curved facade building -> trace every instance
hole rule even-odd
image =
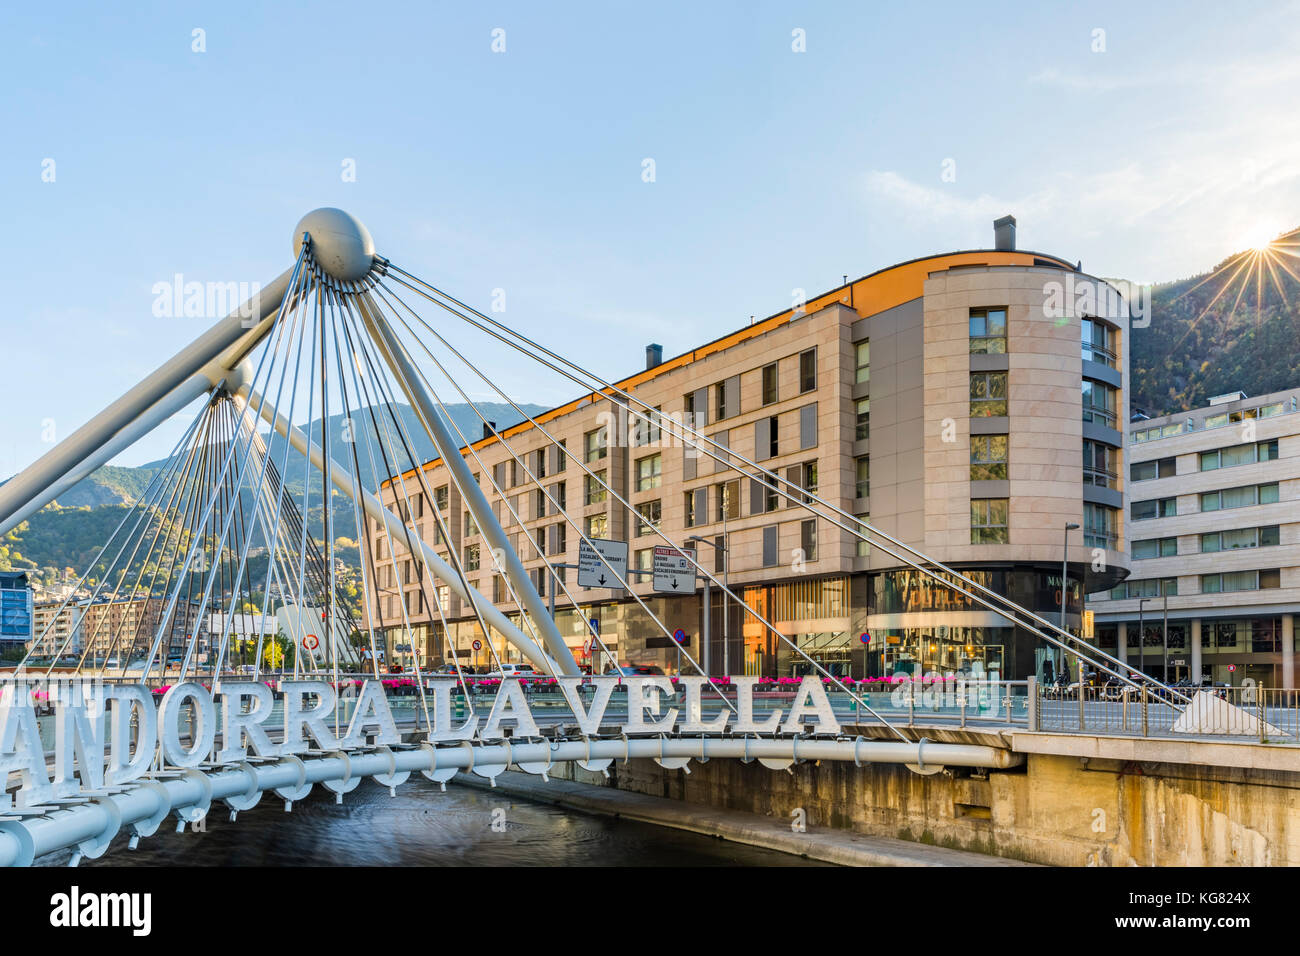
[[[1057,621],[1066,523],[1080,526],[1068,534],[1066,625],[1079,629],[1081,593],[1111,588],[1126,576],[1121,422],[1126,418],[1128,308],[1111,287],[1058,257],[1014,250],[1014,222],[999,221],[998,248],[935,255],[883,269],[665,361],[648,348],[646,369],[618,383],[664,415],[684,417],[721,444],[799,484],[915,548]],[[716,672],[794,675],[807,669],[794,644],[835,672],[857,677],[937,671],[1013,679],[1043,672],[1047,650],[994,613],[959,601],[952,592],[878,549],[780,499],[765,484],[631,422],[620,408],[584,397],[540,416],[567,447],[560,454],[527,422],[504,435],[564,507],[567,517],[552,510],[495,437],[476,443],[483,487],[544,596],[557,588],[543,561],[576,564],[579,521],[589,537],[627,540],[634,567],[648,568],[656,537],[645,528],[650,520],[677,542],[698,536],[700,556],[750,605],[776,624],[787,640],[778,640],[713,588],[706,648],[702,595],[655,596],[648,576],[633,586],[666,625],[687,632],[687,646]],[[557,619],[581,660],[600,670],[606,664],[587,653],[585,620],[595,619],[621,662],[676,667],[676,646],[626,592],[579,588],[571,576],[555,598]],[[471,643],[484,637],[466,608],[412,569],[389,575],[380,567],[377,598],[385,622],[400,636],[410,621],[431,664],[455,651],[464,663],[483,662]],[[431,493],[449,520],[453,540],[438,547],[458,550],[480,592],[509,609],[508,592],[495,577],[444,467],[427,463],[423,484],[409,474],[404,495],[387,486],[384,500],[411,499],[412,519],[433,541]],[[609,482],[633,506],[629,510],[602,492],[574,458]],[[449,636],[430,626],[429,600],[439,600],[451,620]],[[388,555],[381,535],[375,557]]]

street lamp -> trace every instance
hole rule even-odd
[[[1064,524],[1063,545],[1061,597],[1060,616],[1060,629],[1065,632],[1066,626],[1066,599],[1068,583],[1068,535],[1070,531],[1080,529],[1080,524],[1067,522]],[[1061,671],[1069,674],[1063,651],[1061,663]],[[1082,665],[1079,669],[1079,679],[1082,684],[1083,678]]]
[[[724,530],[724,544],[720,546],[715,542],[698,535],[689,536],[686,541],[694,541],[706,544],[721,552],[723,559],[724,590],[723,605],[723,654],[724,676],[730,675],[729,658],[729,545],[726,541],[727,536]],[[702,635],[703,653],[703,668],[706,674],[710,674],[710,658],[711,578],[707,573],[704,577],[703,594],[704,607]]]
[[[1167,613],[1167,595],[1163,593],[1163,586],[1160,587],[1162,593],[1161,597],[1163,610],[1163,658],[1162,677],[1164,683],[1168,684],[1167,675],[1168,660],[1167,655],[1168,622]],[[1144,597],[1139,599],[1139,669],[1145,676],[1144,659],[1145,638],[1143,622],[1143,608],[1146,600],[1155,600],[1155,597]]]
[[[1138,602],[1138,668],[1144,675],[1147,670],[1147,631],[1143,626],[1143,607],[1147,602],[1157,600],[1153,597],[1139,597]],[[1161,675],[1162,683],[1169,683],[1169,594],[1165,594],[1164,584],[1162,583],[1160,601],[1165,616],[1164,637],[1161,642],[1164,647],[1164,663],[1161,667]]]

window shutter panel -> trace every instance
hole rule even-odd
[[[763,565],[766,567],[774,566],[777,562],[777,527],[773,525],[763,528]]]
[[[770,457],[770,419],[765,417],[755,421],[755,461],[761,461]]]
[[[750,514],[755,515],[764,513],[764,484],[761,480],[751,477],[750,482],[751,503],[750,508]]]
[[[683,478],[686,480],[694,479],[697,475],[697,471],[699,454],[698,450],[688,445],[683,451],[684,455],[683,468]]]
[[[694,396],[694,421],[687,423],[689,426],[699,429],[708,424],[708,388],[703,388],[695,391]]]
[[[728,418],[738,415],[740,412],[740,376],[736,375],[726,380],[725,387],[726,391],[725,396],[725,411]]]
[[[800,449],[808,449],[817,445],[817,402],[800,408]]]
[[[803,465],[795,465],[786,468],[786,480],[792,485],[798,488],[804,488],[803,473]],[[788,486],[784,490],[793,496],[793,501],[787,499],[787,505],[794,506],[795,502],[803,500],[801,496],[794,492]]]

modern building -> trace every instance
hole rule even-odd
[[[0,653],[23,647],[33,638],[33,592],[26,571],[0,571]]]
[[[29,648],[34,658],[46,658],[61,654],[79,654],[81,649],[79,640],[80,634],[77,627],[83,608],[75,602],[60,600],[44,600],[34,603],[34,620],[32,640]]]
[[[1300,433],[1300,388],[1249,399],[1240,391],[1211,399],[1209,405],[1188,412],[1130,421],[1128,439],[1132,576],[1111,591],[1090,595],[1100,645],[1153,675],[1241,685],[1245,680],[1273,687],[1295,687],[1295,613],[1300,610]]]
[[[889,266],[664,361],[659,345],[647,348],[646,368],[616,383],[664,416],[691,422],[714,440],[1054,621],[1061,615],[1062,569],[1068,531],[1067,625],[1080,628],[1080,589],[1109,589],[1127,575],[1121,423],[1126,417],[1128,306],[1113,287],[1057,256],[1015,250],[1013,218],[995,223],[995,248],[934,255]],[[764,481],[673,441],[662,428],[630,417],[624,407],[588,394],[535,417],[564,447],[557,447],[529,421],[503,431],[525,468],[491,434],[462,451],[541,595],[555,600],[557,623],[579,660],[603,668],[588,652],[590,619],[621,662],[676,667],[676,647],[627,591],[578,588],[571,571],[558,571],[576,603],[557,587],[542,560],[575,565],[579,536],[538,487],[542,485],[589,537],[628,541],[633,569],[649,570],[656,526],[678,543],[689,542],[747,604],[775,623],[784,636],[834,672],[856,676],[935,671],[1017,679],[1053,666],[1040,642],[853,535],[786,502]],[[368,546],[378,572],[371,591],[386,627],[412,631],[432,662],[450,655],[433,598],[448,621],[449,639],[462,663],[492,664],[488,644],[470,609],[420,569],[372,523]],[[798,655],[712,587],[709,649],[702,648],[702,588],[687,596],[657,595],[647,575],[632,587],[667,628],[685,630],[690,652],[707,658],[713,673],[796,675],[807,667]],[[446,557],[454,548],[477,590],[507,613],[517,608],[443,463],[435,460],[382,488],[383,499]],[[491,643],[504,660],[518,660],[495,635]],[[449,534],[437,530],[434,502]],[[612,486],[608,494],[585,468]]]
[[[204,648],[208,633],[203,622],[198,620],[199,602],[178,601],[159,637],[159,629],[169,604],[168,599],[161,597],[131,599],[83,601],[77,604],[81,614],[75,628],[74,641],[90,661],[116,658],[129,655],[132,660],[145,657],[155,640],[160,640],[160,656],[182,656],[195,636]]]

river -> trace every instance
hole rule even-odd
[[[176,833],[174,815],[135,851],[128,850],[122,835],[100,860],[84,860],[81,866],[307,866],[330,865],[387,866],[807,866],[820,864],[799,857],[648,824],[566,810],[493,791],[450,785],[444,794],[437,785],[416,775],[392,795],[367,779],[338,806],[331,794],[318,787],[287,814],[275,796],[267,796],[254,810],[241,812],[232,824],[223,804],[213,807],[203,832]],[[49,855],[40,862],[51,866],[66,863],[68,853]]]

